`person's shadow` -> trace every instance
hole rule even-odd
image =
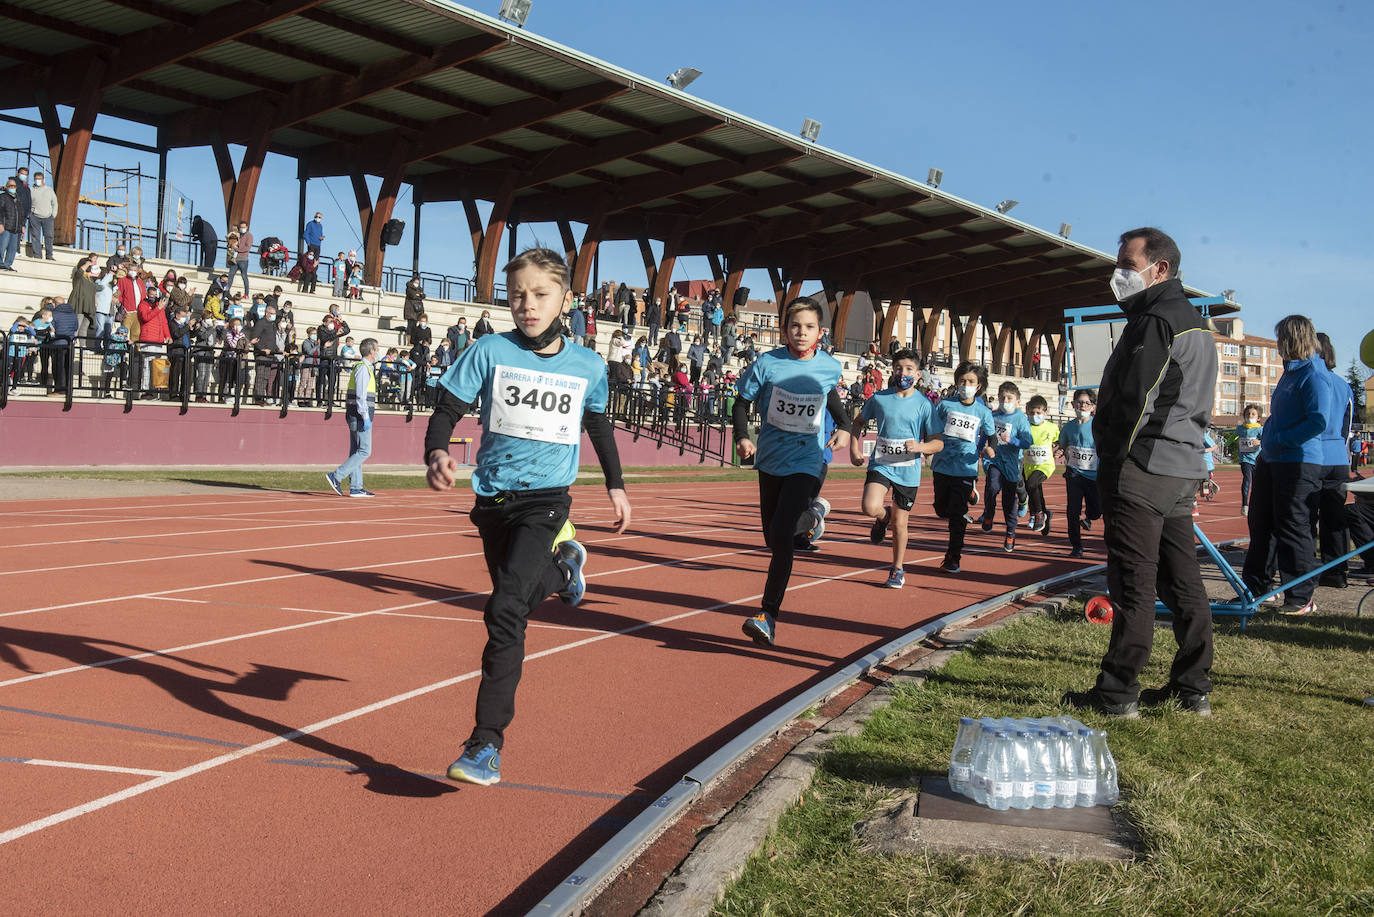
[[[193,709],[276,736],[280,736],[297,745],[353,765],[352,773],[367,777],[365,789],[379,794],[410,797],[432,797],[456,791],[456,787],[378,760],[364,752],[339,745],[274,720],[233,706],[222,698],[222,694],[269,701],[285,701],[294,687],[302,681],[346,681],[334,676],[254,663],[250,672],[240,674],[232,670],[117,641],[50,632],[0,627],[0,659],[23,672],[38,673],[24,657],[24,651],[63,657],[75,665],[107,668],[112,672],[141,677]],[[186,672],[177,665],[224,677],[219,679]]]

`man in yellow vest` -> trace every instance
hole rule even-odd
[[[376,405],[376,382],[374,368],[378,346],[376,338],[365,338],[359,346],[360,359],[351,370],[346,397],[345,419],[349,429],[350,453],[346,461],[335,470],[326,474],[327,483],[336,495],[342,496],[341,484],[347,478],[351,478],[349,496],[370,498],[375,494],[364,489],[362,466],[370,455],[373,423]]]

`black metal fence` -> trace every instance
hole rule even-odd
[[[703,390],[681,391],[670,385],[654,386],[648,383],[628,383],[612,381],[610,385],[608,412],[613,421],[631,433],[636,441],[643,437],[650,438],[661,446],[676,447],[680,455],[690,452],[701,456],[701,462],[712,459],[723,465],[734,462],[730,418],[735,399],[729,388],[723,385]]]

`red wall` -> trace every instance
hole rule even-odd
[[[74,403],[70,412],[63,413],[60,401],[11,401],[0,414],[0,466],[237,465],[324,465],[340,463],[347,456],[348,436],[342,411],[325,420],[322,411],[293,411],[282,419],[276,410],[244,408],[235,419],[225,407],[194,407],[183,417],[175,405],[135,403],[134,409],[125,415],[122,402]],[[381,464],[420,464],[428,415],[417,413],[409,424],[402,415],[382,413],[376,417],[371,462]],[[616,429],[621,458],[624,466],[698,465],[699,455],[678,455],[676,448],[658,449],[650,438],[641,437],[637,444],[627,432]],[[465,418],[454,435],[478,438],[480,429],[475,418]],[[596,457],[584,435],[581,463],[595,465]],[[454,445],[454,455],[461,460],[463,446]]]

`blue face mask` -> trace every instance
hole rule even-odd
[[[898,378],[898,388],[901,390],[907,390],[912,388],[915,383],[915,377],[912,375],[904,375]]]
[[[1043,423],[1045,419],[1043,414],[1036,413],[1029,415],[1029,419],[1030,425],[1035,425],[1037,426]]]

